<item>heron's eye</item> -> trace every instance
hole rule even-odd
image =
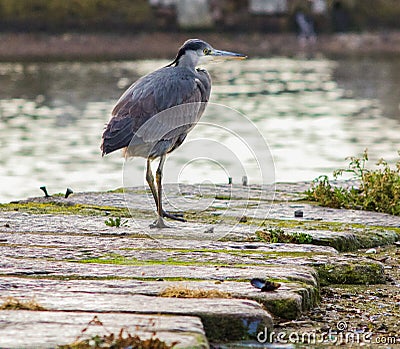
[[[207,55],[212,51],[206,48],[203,50],[203,52],[206,56]]]

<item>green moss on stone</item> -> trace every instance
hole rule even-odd
[[[327,264],[314,266],[318,273],[321,285],[324,286],[331,284],[374,284],[385,283],[385,278],[383,266],[381,264],[370,262],[361,262],[356,264],[352,263],[343,263],[339,265],[335,264]]]
[[[29,201],[23,201],[19,202],[14,202],[6,204],[0,204],[0,210],[7,211],[19,211],[34,214],[46,214],[65,215],[72,214],[77,215],[100,216],[104,216],[112,214],[122,217],[130,217],[129,209],[109,206],[102,206],[83,204],[76,204],[69,202],[47,201],[49,202]]]
[[[290,297],[286,298],[275,298],[267,299],[263,304],[267,309],[269,311],[276,316],[281,318],[290,320],[297,319],[300,315],[302,311],[301,303],[297,297]]]
[[[250,319],[252,318],[247,318],[247,319],[234,316],[225,316],[223,317],[212,314],[198,314],[202,321],[207,338],[211,341],[220,342],[255,339],[258,333],[265,330],[265,328],[272,330],[271,324],[264,323],[258,318]]]

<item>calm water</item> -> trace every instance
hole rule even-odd
[[[167,162],[167,166],[175,171],[175,176],[166,179],[195,183],[202,182],[226,182],[229,175],[238,183],[243,174],[249,175],[249,182],[292,181],[309,180],[345,165],[344,157],[360,154],[367,146],[373,160],[383,157],[394,163],[400,144],[400,113],[399,108],[400,86],[400,61],[385,59],[350,59],[339,61],[274,58],[210,65],[208,69],[213,77],[212,102],[225,105],[238,111],[243,115],[217,107],[211,107],[204,119],[208,123],[194,129],[188,138],[188,144],[177,151]],[[140,76],[164,65],[164,60],[147,61],[90,63],[52,63],[0,64],[0,202],[43,194],[38,188],[45,184],[50,193],[63,192],[69,186],[75,191],[84,191],[112,189],[122,186],[124,162],[119,152],[102,159],[99,148],[102,130],[114,104],[126,87]],[[142,160],[138,159],[130,167],[132,184],[143,185]],[[260,176],[254,167],[254,158],[268,173]],[[223,159],[232,166],[221,166]],[[248,149],[239,144],[244,139]],[[269,154],[269,148],[274,160],[274,167]]]

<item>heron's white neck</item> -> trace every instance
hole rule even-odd
[[[198,63],[200,58],[197,53],[198,52],[192,51],[186,51],[185,54],[180,57],[178,62],[177,65],[179,67],[185,67],[194,70]]]

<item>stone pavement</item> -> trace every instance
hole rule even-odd
[[[8,296],[21,300],[35,300],[47,311],[0,310],[0,346],[9,348],[32,347],[48,348],[73,342],[93,316],[97,316],[108,330],[117,334],[122,327],[144,339],[155,336],[169,343],[178,341],[177,348],[208,348],[210,344],[250,340],[256,345],[257,334],[266,329],[273,330],[274,319],[295,319],[318,304],[321,286],[338,283],[353,284],[385,283],[384,267],[379,261],[353,255],[350,251],[393,243],[400,239],[400,217],[368,212],[322,208],[305,201],[302,192],[308,188],[307,182],[263,187],[251,186],[166,186],[166,206],[172,211],[184,211],[188,223],[168,222],[172,228],[160,230],[149,229],[149,224],[154,218],[152,202],[145,188],[134,188],[126,192],[119,190],[106,193],[79,193],[68,197],[35,198],[0,206],[0,295],[3,302]],[[312,244],[268,243],[262,240],[262,232],[282,232],[289,234],[304,233],[312,238]],[[218,291],[218,298],[163,298],[164,290],[187,291]],[[276,291],[261,292],[248,282],[255,277],[277,282],[281,285]],[[104,221],[121,217],[121,226],[107,226]],[[294,211],[303,211],[303,218],[294,218]],[[91,328],[85,336],[102,330]]]

